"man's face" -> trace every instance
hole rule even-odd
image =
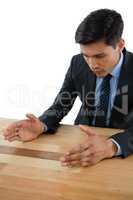
[[[105,76],[112,71],[115,66],[118,62],[120,57],[120,52],[123,50],[124,46],[124,41],[121,39],[118,44],[117,44],[115,48],[112,46],[106,44],[102,41],[90,44],[82,45],[80,45],[81,53],[92,71],[96,74],[96,76],[100,77],[104,77]]]

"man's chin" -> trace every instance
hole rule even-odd
[[[108,73],[104,71],[96,71],[94,72],[97,77],[105,77]]]

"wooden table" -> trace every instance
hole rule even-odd
[[[105,160],[94,166],[85,168],[77,167],[71,168],[65,167],[61,167],[59,160],[60,156],[74,145],[81,142],[86,137],[84,133],[80,131],[78,126],[62,125],[60,127],[55,135],[43,135],[31,142],[27,142],[23,143],[19,141],[9,142],[4,140],[2,134],[2,129],[13,120],[0,119],[0,200],[133,200],[133,155],[125,159],[116,158]],[[111,135],[118,131],[113,129],[102,129],[95,129],[98,134],[102,134]]]

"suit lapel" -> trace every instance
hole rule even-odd
[[[85,98],[83,108],[84,115],[82,116],[81,123],[83,124],[87,124],[91,125],[93,119],[94,113],[95,96],[96,78],[96,77],[94,73],[89,69],[87,75],[85,83]]]
[[[123,94],[127,92],[128,92],[128,74],[127,70],[128,66],[128,55],[126,55],[127,53],[125,49],[124,48],[123,54],[124,52],[124,58],[123,63],[121,69],[120,75],[117,88],[117,92],[115,97],[114,104],[112,109],[110,122],[110,126],[115,127],[119,126],[120,128],[120,123],[122,122],[123,118],[124,111],[123,106],[126,106],[128,109],[128,105],[124,105],[123,104]],[[126,103],[128,104],[128,102]]]

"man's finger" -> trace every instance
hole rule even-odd
[[[95,133],[89,126],[85,125],[79,125],[80,129],[84,132],[89,136],[95,136],[96,134]]]
[[[5,136],[4,134],[4,139],[7,140],[8,140],[16,135],[14,134],[9,134],[11,135],[7,135]]]
[[[28,118],[32,121],[34,122],[39,119],[34,115],[29,113],[27,113],[26,116]]]
[[[91,156],[93,152],[91,147],[90,145],[90,148],[86,149],[88,150],[85,150],[82,152],[77,153],[69,155],[64,156],[64,160],[65,162],[68,161],[83,160],[81,159],[87,158],[87,159]]]
[[[69,166],[73,167],[76,166],[80,166],[81,164],[80,160],[77,160],[69,162]]]
[[[84,143],[80,144],[78,144],[78,145],[74,147],[66,153],[66,157],[68,155],[79,153],[82,153],[83,152],[89,148],[90,148],[91,144],[91,140],[88,141]]]
[[[14,123],[10,125],[6,128],[3,130],[3,135],[5,136],[14,134],[15,131],[16,133],[16,129],[17,131],[20,127],[21,129],[22,124],[18,122]]]
[[[91,162],[89,161],[93,158],[92,157],[91,155],[87,157],[83,157],[81,160],[82,163],[87,162]]]
[[[87,162],[82,162],[81,165],[83,167],[88,167],[90,164]]]
[[[77,145],[68,151],[65,155],[68,156],[72,154],[80,153],[84,151],[86,147],[82,144],[79,144]]]
[[[18,136],[20,131],[20,128],[19,131],[16,131],[12,132],[9,134],[4,135],[5,140],[7,140],[15,136]]]
[[[73,154],[69,156],[65,156],[60,159],[61,162],[67,162],[71,161],[80,160],[81,159],[81,155],[77,153],[78,154]]]
[[[65,167],[67,166],[68,167],[80,166],[80,164],[81,164],[79,160],[75,160],[77,161],[65,162],[60,164]]]
[[[83,152],[81,154],[81,159],[88,157],[89,157],[93,154],[93,150],[90,145],[90,148],[89,148]]]
[[[17,140],[17,141],[21,141],[21,138],[18,136],[13,136],[15,137],[11,137],[11,138],[7,140],[10,142]]]

